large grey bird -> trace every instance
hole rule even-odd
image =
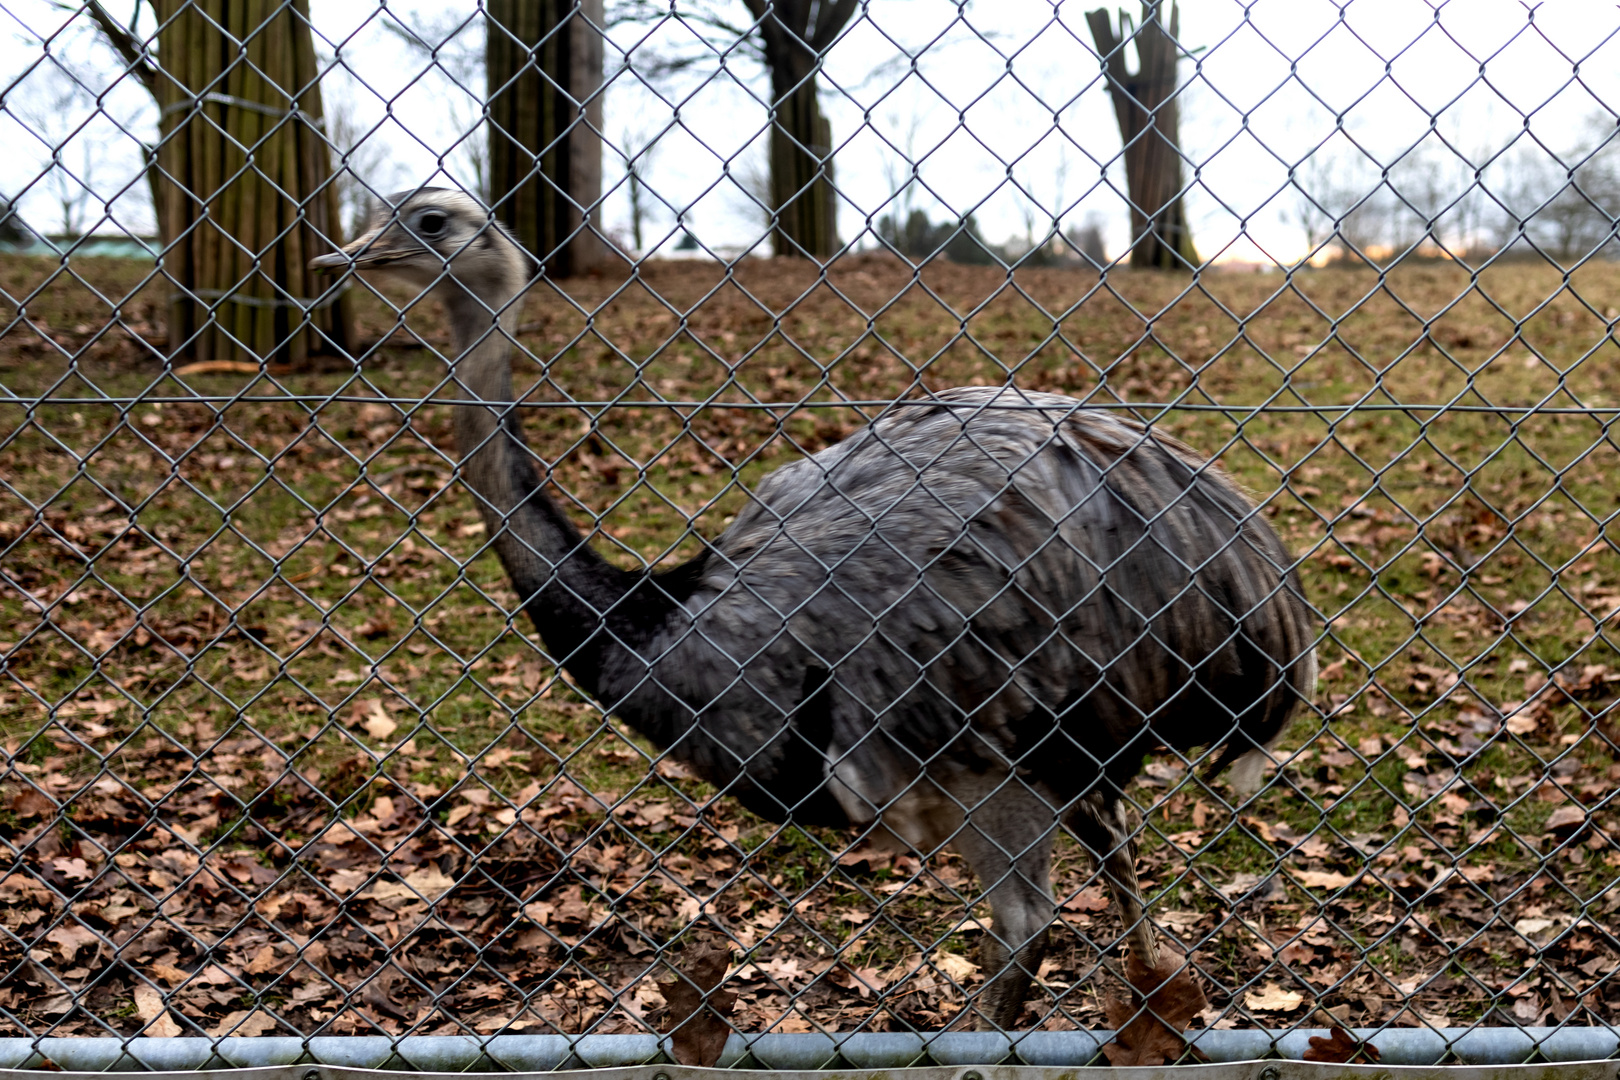
[[[441,298],[452,321],[458,452],[493,545],[551,655],[604,707],[753,811],[773,821],[865,827],[927,852],[953,845],[975,870],[994,916],[984,955],[989,978],[974,1004],[980,1028],[1011,1028],[1019,1015],[1055,913],[1049,882],[1053,833],[1065,822],[1099,862],[1137,955],[1156,968],[1158,951],[1135,878],[1137,819],[1122,791],[1151,749],[1223,745],[1211,773],[1240,758],[1236,786],[1253,787],[1269,746],[1315,682],[1314,625],[1285,548],[1230,479],[1187,447],[1132,422],[1055,395],[986,388],[956,389],[897,406],[844,442],[768,475],[731,526],[691,561],[657,572],[624,572],[602,559],[546,494],[512,406],[512,340],[534,264],[479,203],[456,191],[423,189],[395,196],[366,234],[314,266],[385,271]]]

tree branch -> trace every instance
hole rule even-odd
[[[138,37],[129,29],[119,24],[99,0],[89,0],[86,9],[102,34],[153,97],[157,97],[156,70],[149,61],[147,51]],[[134,9],[139,11],[139,0]]]
[[[633,60],[627,59],[612,70],[612,76],[627,71],[654,88],[664,80],[707,64],[712,64],[716,58],[712,53],[666,54],[644,48],[636,50],[637,58]],[[734,53],[753,63],[764,64],[764,58],[756,47],[745,46]],[[716,72],[717,76],[743,83],[729,64],[723,72]]]
[[[694,4],[683,6],[679,12],[672,14],[668,8],[645,0],[625,0],[611,8],[606,17],[606,24],[611,27],[634,23],[651,23],[665,20],[674,19],[686,24],[696,24],[720,31],[732,37],[742,38],[751,33],[751,27],[737,25],[725,18],[708,5]]]
[[[816,25],[810,38],[811,47],[819,54],[825,52],[848,23],[858,6],[858,0],[836,0],[835,3],[822,3]]]

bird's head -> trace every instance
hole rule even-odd
[[[422,188],[388,196],[367,231],[339,251],[310,260],[312,269],[377,271],[427,291],[454,282],[493,306],[521,292],[535,272],[535,264],[482,204],[462,192],[436,188]]]

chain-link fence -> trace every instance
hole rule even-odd
[[[676,1034],[683,1060],[714,1060],[725,1034],[1119,1030],[1111,1061],[1173,1060],[1196,1029],[1435,1031],[1604,1026],[1616,1003],[1615,650],[1616,301],[1613,10],[1381,5],[1097,13],[887,3],[542,4],[455,8],[154,2],[123,10],[6,2],[20,36],[0,101],[9,147],[0,398],[0,721],[4,739],[0,1010],[15,1037]]]

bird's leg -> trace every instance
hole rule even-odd
[[[974,870],[993,913],[992,927],[982,943],[980,961],[987,981],[970,1006],[976,1012],[975,1027],[980,1030],[1011,1030],[1017,1022],[1047,946],[1047,930],[1056,912],[1049,887],[1051,841],[1057,818],[1048,802],[1016,780],[1008,780],[1003,787],[977,800],[963,799],[971,809],[952,843]]]
[[[1088,795],[1079,801],[1067,820],[1100,868],[1120,914],[1127,938],[1135,955],[1151,970],[1158,967],[1158,950],[1155,932],[1143,905],[1136,871],[1140,817],[1128,800],[1118,799],[1105,803],[1099,795]]]
[[[1004,1031],[1013,1029],[1029,996],[1029,989],[1048,947],[1048,930],[1044,926],[1015,949],[1009,947],[1010,936],[1004,928],[1006,909],[1005,905],[995,908],[994,928],[981,944],[979,956],[982,969],[990,976],[972,1008],[976,1014],[974,1028],[983,1031]]]
[[[1129,839],[1109,852],[1103,860],[1104,875],[1121,916],[1132,949],[1150,971],[1158,967],[1158,950],[1154,928],[1145,911],[1136,872],[1138,853],[1138,844],[1133,826]],[[1128,808],[1128,803],[1116,803],[1116,812],[1133,819],[1137,818],[1135,811]]]

